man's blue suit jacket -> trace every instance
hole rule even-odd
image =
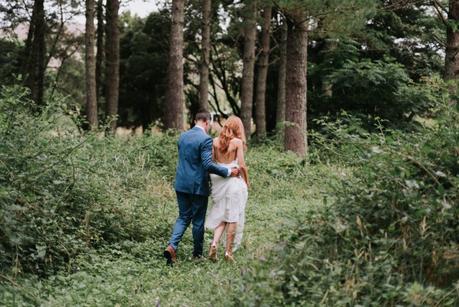
[[[220,166],[214,163],[212,159],[212,148],[213,140],[202,128],[195,127],[181,134],[178,143],[178,150],[179,154],[175,182],[175,190],[179,192],[207,196],[210,194],[209,183],[209,172],[226,178],[229,174],[228,168]]]

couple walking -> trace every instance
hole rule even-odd
[[[248,195],[248,173],[244,158],[244,152],[246,148],[246,140],[243,126],[239,117],[232,116],[226,121],[218,137],[213,140],[207,133],[210,127],[211,115],[207,112],[198,112],[195,117],[195,127],[181,134],[178,143],[179,158],[176,173],[175,184],[179,213],[169,243],[164,253],[168,265],[172,265],[176,260],[177,249],[183,235],[190,223],[192,223],[192,232],[194,244],[193,257],[198,258],[203,256],[204,227],[213,230],[214,234],[209,251],[209,259],[217,261],[217,250],[220,239],[226,230],[225,259],[229,261],[234,261],[233,248],[240,246],[244,224],[244,213]],[[206,214],[209,194],[211,194],[213,204],[206,221]],[[212,185],[211,192],[209,188],[209,172]]]

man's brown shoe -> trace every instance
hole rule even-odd
[[[176,261],[176,252],[174,248],[170,245],[168,245],[163,254],[167,261],[167,265],[168,265],[172,266]]]

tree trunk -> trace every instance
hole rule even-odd
[[[292,20],[288,19],[287,58],[287,67],[289,67],[289,72],[286,77],[286,113],[285,136],[284,144],[286,149],[294,152],[301,157],[305,156],[307,152],[306,131],[306,110],[307,88],[307,81],[306,77],[307,71],[307,44],[308,40],[307,25],[301,15]]]
[[[94,50],[95,46],[95,28],[94,24],[95,8],[95,0],[86,0],[86,18],[85,41],[85,47],[86,51],[85,58],[86,98],[86,114],[91,129],[96,129],[98,125],[97,116],[97,101],[96,78],[96,67]]]
[[[185,0],[172,0],[172,17],[170,41],[169,59],[167,75],[166,105],[167,109],[165,117],[165,127],[171,129],[184,130],[184,92],[183,69],[183,51],[184,41],[183,37],[184,17],[184,4]]]
[[[107,29],[106,34],[106,99],[107,115],[111,122],[110,127],[112,132],[115,131],[117,123],[116,118],[118,114],[119,86],[119,33],[118,22],[119,0],[107,0],[106,15],[106,25]]]
[[[266,84],[268,72],[269,59],[270,47],[270,28],[272,12],[272,8],[269,6],[265,6],[263,14],[263,22],[261,42],[261,46],[262,48],[258,64],[258,72],[256,88],[256,103],[255,107],[256,113],[255,119],[256,129],[256,136],[258,141],[259,141],[266,137]]]
[[[209,74],[210,52],[211,43],[210,38],[211,16],[211,0],[202,0],[202,31],[201,54],[200,76],[199,93],[199,105],[200,109],[204,110],[208,110],[209,106],[208,100]]]
[[[286,80],[286,72],[287,64],[286,66],[287,52],[287,24],[286,20],[283,20],[281,37],[280,48],[279,72],[278,79],[278,92],[276,110],[276,130],[284,132],[285,112]]]
[[[459,73],[459,30],[456,26],[452,26],[458,24],[459,20],[459,0],[450,0],[449,3],[448,21],[452,24],[447,26],[447,42],[445,54],[445,74],[444,76],[446,80],[456,79]]]
[[[104,23],[103,0],[98,0],[97,3],[97,44],[96,67],[96,80],[97,102],[98,106],[102,105],[101,104],[101,98],[103,94],[103,69],[105,54],[104,38],[105,28]]]
[[[46,49],[45,38],[46,26],[44,6],[44,0],[35,0],[26,44],[23,67],[24,82],[31,92],[32,100],[38,105],[43,105],[44,87],[44,81],[46,66],[45,68],[46,56]]]
[[[244,34],[243,68],[241,90],[241,119],[243,123],[247,138],[249,139],[251,135],[251,124],[252,116],[253,98],[254,76],[255,52],[255,48],[257,32],[256,27],[256,0],[249,0],[247,6],[246,11],[247,15],[245,19]]]
[[[34,5],[32,13],[31,22],[30,20],[29,27],[27,37],[25,43],[24,51],[22,57],[21,62],[22,60],[20,71],[24,78],[24,84],[25,82],[28,74],[31,58],[32,43],[34,38],[35,26],[36,12],[36,8],[37,2],[35,2]]]

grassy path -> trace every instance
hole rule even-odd
[[[18,280],[10,293],[0,298],[8,305],[79,306],[222,306],[234,305],[233,298],[244,292],[242,274],[258,265],[263,265],[268,254],[278,241],[281,233],[293,223],[294,217],[299,217],[311,207],[320,204],[325,193],[321,178],[326,172],[308,167],[297,174],[276,174],[260,171],[253,184],[246,213],[247,217],[242,248],[235,253],[237,264],[228,264],[224,260],[214,263],[207,260],[195,261],[190,258],[192,251],[191,231],[188,229],[181,244],[178,256],[179,263],[172,268],[166,266],[162,254],[167,237],[162,241],[150,239],[144,242],[127,241],[105,247],[81,256],[69,265],[69,270],[40,281],[35,278]],[[171,193],[167,193],[169,200],[161,218],[166,218],[170,226],[174,222],[177,212],[176,205]],[[210,243],[211,233],[206,233],[206,246]],[[265,163],[263,158],[258,163]]]
[[[215,264],[206,260],[197,262],[190,259],[192,248],[190,231],[187,232],[179,253],[179,263],[172,268],[166,267],[164,260],[159,256],[164,246],[149,241],[115,249],[102,253],[86,256],[79,261],[79,272],[63,277],[50,278],[44,286],[49,294],[48,298],[41,295],[44,305],[57,306],[71,306],[75,305],[90,306],[96,305],[143,306],[159,305],[164,306],[224,306],[231,305],[232,296],[236,295],[242,285],[241,273],[264,259],[267,253],[276,241],[289,216],[298,213],[307,203],[293,203],[286,200],[267,206],[251,202],[249,205],[244,247],[236,252],[237,263],[233,265],[221,260]],[[39,289],[35,283],[34,288],[37,293]],[[205,238],[210,241],[210,233]]]

